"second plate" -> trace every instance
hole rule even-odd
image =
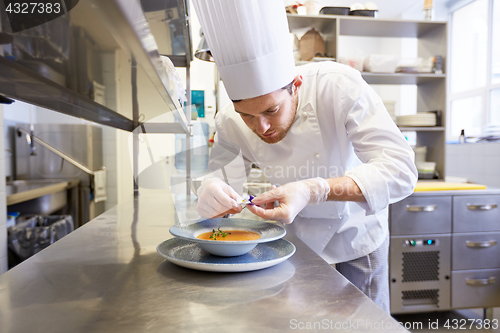
[[[274,241],[259,244],[252,250],[246,254],[234,257],[222,257],[211,255],[197,245],[199,244],[177,238],[172,238],[161,243],[157,248],[157,252],[162,256],[171,262],[180,266],[196,270],[222,272],[240,272],[258,270],[276,265],[286,260],[294,254],[296,249],[292,243],[283,239],[279,239]]]

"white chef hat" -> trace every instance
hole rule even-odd
[[[194,0],[193,3],[206,39],[216,63],[228,94],[232,100],[238,100],[251,98],[267,94],[277,90],[292,82],[295,75],[295,70],[292,46],[290,42],[288,26],[283,0]]]

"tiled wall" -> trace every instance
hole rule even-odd
[[[496,187],[500,188],[500,142],[491,142],[489,143],[477,143],[455,144],[448,144],[446,147],[446,176],[450,176],[463,177],[467,178],[470,182],[482,184],[492,187]]]
[[[3,125],[3,107],[0,103],[0,131],[2,131],[0,138],[0,203],[0,275],[7,271],[8,264],[7,263],[7,235],[6,220],[7,216],[6,207],[6,195],[5,172],[5,167],[6,163],[5,156]]]

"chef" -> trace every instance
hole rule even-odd
[[[413,192],[417,177],[413,151],[387,112],[381,100],[355,69],[333,62],[321,62],[295,68],[285,11],[282,0],[195,0],[194,5],[203,30],[232,104],[216,115],[216,142],[223,146],[237,146],[244,160],[259,166],[275,187],[253,199],[254,206],[246,205],[249,210],[262,218],[280,221],[287,224],[287,229],[296,235],[387,312],[389,311],[388,270],[388,205],[403,199]],[[225,177],[212,177],[204,180],[198,191],[199,202],[196,209],[204,217],[214,217],[241,212],[240,195]]]

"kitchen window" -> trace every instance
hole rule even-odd
[[[500,0],[457,1],[451,8],[450,52],[449,95],[449,109],[447,140],[457,140],[463,128],[466,136],[479,137],[484,127],[489,123],[500,123]]]

